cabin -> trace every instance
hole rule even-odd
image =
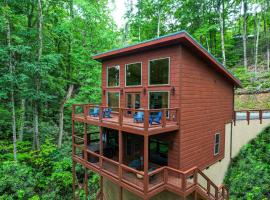
[[[160,198],[175,199],[229,199],[229,193],[227,187],[217,185],[202,171],[220,161],[224,158],[225,144],[225,125],[232,122],[234,118],[234,91],[236,87],[241,87],[241,82],[185,31],[175,33],[96,55],[92,57],[102,64],[102,96],[101,103],[77,104],[72,106],[72,134],[73,164],[79,164],[99,174],[101,178],[100,185],[101,189],[100,198],[109,199],[156,199]],[[117,188],[117,192],[113,192],[111,188]]]

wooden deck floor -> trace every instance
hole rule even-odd
[[[91,124],[91,123],[102,126],[110,128],[110,125],[115,126],[119,126],[120,128],[120,124],[122,124],[122,127],[125,132],[125,129],[130,131],[134,130],[135,132],[136,133],[145,131],[144,124],[143,122],[134,122],[133,118],[131,117],[123,117],[122,123],[121,123],[119,122],[119,118],[118,114],[113,114],[112,113],[111,118],[102,118],[102,121],[100,121],[99,117],[87,116],[85,120],[85,117],[81,114],[77,114],[74,116],[75,122],[76,120],[81,121],[86,121],[86,122]],[[162,124],[152,124],[154,125],[149,124],[148,130],[147,130],[150,135],[152,134],[156,134],[164,132],[173,131],[178,130],[179,128],[178,123],[175,121],[167,120],[166,123],[165,127],[162,127]]]

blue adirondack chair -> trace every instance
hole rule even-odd
[[[144,112],[138,111],[138,112],[134,114],[133,118],[134,122],[141,122],[142,123],[144,119]]]
[[[162,114],[162,113],[160,110],[157,115],[153,116],[155,115],[150,115],[149,120],[150,125],[151,125],[155,122],[157,124],[161,124]]]
[[[94,108],[89,111],[90,113],[89,112],[90,116],[97,117],[98,117],[99,113],[99,107],[96,107]]]
[[[106,118],[111,118],[111,114],[112,110],[111,108],[105,108],[103,111],[103,117]]]

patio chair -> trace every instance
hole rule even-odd
[[[89,111],[89,115],[94,117],[98,117],[99,113],[99,107],[96,107],[94,108]]]
[[[133,118],[134,122],[141,122],[142,123],[144,119],[144,112],[138,111],[138,112],[134,114]]]
[[[161,124],[162,114],[162,113],[160,110],[157,115],[150,115],[149,120],[150,125],[153,125],[153,123],[160,124]]]
[[[111,108],[107,108],[103,110],[103,117],[106,118],[112,118],[111,115],[112,109]]]

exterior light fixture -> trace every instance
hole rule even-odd
[[[123,93],[123,89],[122,90],[121,88],[120,93],[122,96],[124,92]]]
[[[171,89],[171,93],[174,97],[175,93],[175,89],[174,85]]]
[[[106,90],[103,90],[103,94],[105,97],[106,93]]]

